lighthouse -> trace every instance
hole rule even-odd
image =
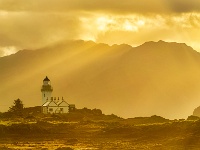
[[[42,95],[42,103],[43,105],[46,101],[51,99],[51,96],[53,89],[51,85],[51,83],[47,76],[46,77],[43,81],[43,84],[41,89]]]

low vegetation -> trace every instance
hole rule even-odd
[[[20,109],[16,108],[17,104],[24,104],[15,102],[8,112],[0,114],[0,150],[13,149],[43,149],[41,150],[49,149],[62,150],[85,149],[139,149],[150,149],[154,150],[163,149],[198,149],[200,145],[200,121],[198,117],[194,116],[189,116],[187,120],[170,120],[156,115],[149,117],[140,117],[124,119],[112,114],[113,115],[104,115],[100,109],[91,109],[85,108],[76,110],[67,114],[49,114],[45,115],[40,112],[41,108],[39,107],[26,108],[19,106]]]

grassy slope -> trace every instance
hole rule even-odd
[[[66,114],[60,115],[62,114],[45,115],[38,113],[32,113],[28,112],[31,111],[38,112],[39,108],[35,107],[36,108],[25,109],[24,117],[22,118],[14,116],[8,118],[5,114],[1,114],[0,129],[0,150],[1,146],[14,148],[19,147],[30,146],[30,142],[35,149],[39,147],[42,148],[47,147],[47,145],[57,148],[60,146],[70,147],[74,149],[78,148],[107,149],[194,149],[200,147],[200,121],[179,120],[169,120],[158,116],[144,117],[139,117],[126,119],[120,118],[114,115],[105,115],[98,109],[94,109],[92,110],[85,108]],[[31,114],[35,116],[31,118]]]
[[[123,149],[134,148],[143,148],[146,146],[152,149],[160,148],[161,149],[191,149],[200,146],[200,121],[175,121],[164,123],[144,124],[136,125],[129,123],[126,124],[120,121],[89,121],[73,122],[39,121],[34,123],[29,122],[9,125],[0,125],[0,141],[2,141],[6,138],[13,142],[26,141],[51,141],[56,138],[61,143],[71,140],[71,144],[69,141],[68,145],[71,145],[84,144],[88,140],[92,140],[93,147],[96,145],[100,145],[106,149],[109,147],[115,148],[117,142],[123,144],[118,146]],[[122,145],[126,143],[126,146]],[[105,145],[103,144],[108,143]]]

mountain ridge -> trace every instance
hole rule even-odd
[[[20,50],[15,53],[13,53],[13,54],[0,57],[1,58],[17,54],[17,53],[26,52],[41,50],[54,47],[54,48],[59,45],[63,45],[63,43],[67,44],[65,43],[76,42],[80,42],[80,43],[84,42],[89,43],[94,45],[95,44],[103,45],[107,46],[112,47],[118,46],[121,47],[125,46],[131,48],[137,48],[145,45],[146,46],[148,45],[149,47],[149,44],[156,44],[160,43],[164,44],[162,43],[167,44],[175,44],[181,46],[179,45],[185,46],[189,48],[190,48],[198,53],[199,53],[199,52],[195,50],[190,46],[189,46],[185,43],[171,42],[167,42],[162,40],[156,41],[158,42],[154,41],[148,41],[143,43],[143,44],[136,46],[132,46],[128,44],[117,44],[109,45],[105,43],[96,43],[93,41],[76,40],[75,40],[66,40],[68,41],[63,41],[55,43],[50,45],[44,46],[44,47],[33,50],[27,49]]]
[[[200,99],[198,92],[200,89],[200,80],[198,77],[200,74],[200,54],[185,44],[170,43],[161,41],[145,43],[138,47],[134,47],[125,44],[117,45],[97,44],[93,42],[75,41],[67,41],[40,49],[28,51],[24,51],[8,56],[0,58],[0,66],[1,70],[0,79],[3,88],[0,89],[0,93],[1,105],[5,104],[4,98],[7,105],[11,105],[12,101],[17,98],[21,98],[27,106],[31,106],[40,105],[41,99],[40,87],[41,87],[43,78],[48,75],[54,88],[54,92],[53,96],[64,96],[69,103],[74,103],[79,107],[100,108],[106,113],[113,113],[123,117],[145,116],[158,115],[168,118],[180,118],[192,114],[192,110],[198,106],[198,99]],[[181,110],[176,112],[177,108]]]

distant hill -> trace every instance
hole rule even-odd
[[[193,109],[200,105],[200,54],[185,44],[177,43],[168,43],[163,41],[155,42],[149,42],[137,47],[132,47],[128,45],[117,45],[109,46],[105,44],[98,44],[93,42],[75,41],[65,41],[36,50],[24,50],[12,55],[0,58],[0,105],[1,111],[5,111],[12,103],[14,99],[19,98],[23,101],[26,107],[30,106],[41,105],[41,94],[40,90],[42,82],[46,75],[48,76],[54,89],[53,96],[58,97],[64,97],[70,103],[74,103],[79,108],[85,107],[92,108],[99,108],[107,114],[113,113],[119,116],[124,117],[146,116],[157,115],[172,119],[186,117],[192,113]]]
[[[196,108],[195,108],[193,112],[193,116],[197,116],[200,117],[200,106]]]

